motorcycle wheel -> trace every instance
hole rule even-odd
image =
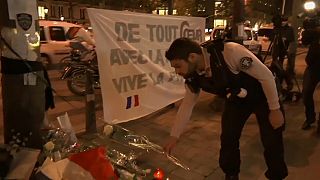
[[[73,73],[72,77],[67,80],[67,85],[69,89],[73,94],[77,95],[82,96],[86,95],[86,76],[83,72]]]

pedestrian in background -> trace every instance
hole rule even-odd
[[[281,110],[274,77],[269,69],[251,52],[241,45],[233,42],[213,41],[203,44],[202,47],[197,43],[187,38],[179,38],[174,41],[166,52],[166,57],[170,62],[176,73],[184,77],[186,81],[186,92],[183,100],[180,106],[173,126],[169,137],[164,147],[167,153],[171,153],[191,116],[192,110],[196,102],[201,90],[215,94],[223,94],[226,99],[221,124],[221,145],[219,162],[220,166],[225,174],[225,180],[238,180],[240,171],[240,158],[239,141],[241,133],[246,121],[252,113],[255,113],[258,121],[262,143],[265,149],[264,154],[265,160],[268,168],[265,174],[268,179],[278,180],[283,179],[287,176],[288,172],[284,157],[283,139],[282,134],[284,126],[284,117]]]
[[[294,69],[295,67],[296,42],[295,41],[294,30],[288,22],[288,18],[282,18],[282,23],[281,30],[282,38],[284,49],[284,53],[280,55],[279,60],[279,62],[284,71],[283,79],[282,77],[280,81],[285,80],[287,86],[286,88],[287,92],[291,91],[293,88],[293,79],[295,75]],[[287,56],[287,63],[286,67],[287,68],[283,68],[284,65],[285,56]]]
[[[320,28],[316,19],[306,19],[303,24],[305,30],[302,34],[302,43],[309,46],[308,52],[305,60],[307,65],[307,66],[304,72],[303,79],[303,91],[302,89],[303,97],[303,101],[305,108],[305,113],[306,119],[303,124],[302,127],[303,130],[307,130],[311,128],[311,124],[313,124],[316,120],[316,116],[313,96],[315,91],[315,89],[320,80]],[[320,113],[319,116],[318,127],[317,132],[320,133]]]

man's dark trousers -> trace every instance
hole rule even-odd
[[[250,83],[243,83],[245,84],[244,88],[249,92],[246,98],[240,98],[236,97],[226,100],[224,112],[222,116],[222,122],[221,144],[219,164],[225,174],[232,175],[237,175],[240,171],[240,156],[239,141],[243,127],[246,121],[253,112],[256,115],[260,131],[261,140],[264,148],[264,156],[266,164],[268,168],[265,174],[268,179],[282,179],[286,177],[288,173],[287,167],[284,161],[284,153],[282,135],[283,127],[274,130],[269,120],[269,109],[266,98],[259,83],[255,80],[256,82],[252,83],[253,81],[249,79]]]

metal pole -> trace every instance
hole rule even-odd
[[[168,15],[172,15],[173,13],[173,4],[174,4],[173,0],[168,0]]]
[[[73,24],[74,17],[73,16],[73,5],[74,7],[72,0],[69,0],[69,6],[70,10],[69,8],[70,12],[70,20]]]
[[[283,16],[284,14],[286,2],[286,0],[283,0],[282,8],[281,13]]]
[[[95,97],[93,83],[93,78],[91,70],[87,69],[86,72],[86,111],[86,133],[93,133],[97,132],[96,125],[95,105]]]
[[[244,6],[243,0],[234,0],[233,9],[233,17],[232,30],[232,36],[235,41],[241,44],[243,44],[243,24]]]

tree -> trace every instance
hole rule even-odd
[[[150,13],[158,7],[160,7],[166,4],[166,0],[105,0],[105,2],[106,6],[110,9],[119,10],[125,10],[136,11],[141,12]]]
[[[261,0],[257,1],[251,1],[249,5],[245,7],[245,18],[248,20],[250,20],[251,24],[256,24],[256,23],[260,25],[265,23],[269,23],[271,22],[272,14],[269,6],[266,6],[265,3],[261,2],[263,1]],[[266,1],[268,0],[263,0]]]
[[[187,16],[194,15],[196,11],[195,4],[195,0],[175,0],[175,9],[177,10],[177,14],[183,16]]]
[[[258,0],[254,1],[250,1],[250,6],[253,10],[257,11],[270,15],[272,15],[274,11],[274,1],[266,0]]]
[[[248,17],[255,17],[253,18],[252,18],[254,22],[267,23],[271,23],[271,20],[273,16],[277,14],[281,14],[282,1],[280,0],[252,0],[246,10]]]
[[[206,0],[176,0],[175,3],[175,9],[177,9],[177,13],[178,15],[187,16],[206,17],[210,15],[206,13],[208,12],[207,11]]]
[[[216,15],[217,18],[224,18],[226,19],[230,17],[231,15],[232,17],[233,1],[234,0],[224,0],[226,1],[221,1],[221,3],[217,5],[217,7],[215,9],[217,14]]]

